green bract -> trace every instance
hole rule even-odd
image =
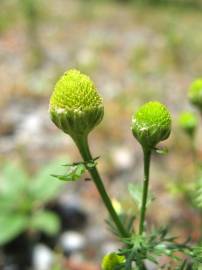
[[[105,255],[102,261],[102,270],[114,270],[119,266],[123,263],[124,263],[125,259],[123,256],[120,256],[115,253],[110,253],[106,255]],[[122,270],[121,269],[121,268],[117,268],[118,269]]]
[[[191,84],[188,95],[189,97],[190,102],[196,106],[201,110],[202,110],[202,79],[198,79],[196,80]]]
[[[184,130],[189,136],[193,136],[197,127],[198,121],[196,115],[190,112],[185,112],[181,114],[179,118],[179,123],[182,129],[184,129]]]
[[[50,105],[49,109],[52,121],[54,122],[56,126],[74,138],[74,139],[80,136],[87,136],[90,131],[97,125],[101,122],[104,113],[104,109],[102,99],[98,94],[96,88],[90,78],[76,70],[69,70],[69,71],[64,73],[64,74],[59,80],[56,84],[52,95],[50,99]]]
[[[132,122],[132,130],[133,134],[137,139],[144,149],[151,149],[155,147],[157,143],[166,139],[169,137],[171,130],[171,117],[169,112],[166,107],[162,104],[158,102],[154,101],[145,104],[133,115]]]

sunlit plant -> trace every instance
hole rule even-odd
[[[196,131],[198,123],[198,121],[197,117],[194,113],[190,112],[182,112],[179,118],[179,124],[180,126],[190,138],[190,139],[194,139],[194,138]]]
[[[134,115],[132,119],[132,130],[133,134],[138,141],[141,145],[143,150],[144,156],[144,182],[142,202],[140,223],[139,232],[142,235],[144,228],[144,223],[146,207],[148,193],[149,179],[149,173],[151,154],[155,148],[156,144],[168,138],[170,134],[171,130],[171,117],[169,112],[165,106],[158,102],[148,102],[139,109]]]
[[[185,201],[189,201],[196,212],[200,214],[200,212],[202,209],[202,177],[201,162],[198,155],[198,148],[196,140],[196,134],[198,129],[199,121],[197,113],[193,112],[185,111],[180,114],[178,121],[179,125],[188,137],[190,140],[191,152],[193,159],[193,165],[194,171],[192,174],[193,178],[189,184],[187,182],[187,175],[186,170],[183,170],[183,174],[182,172],[178,190],[185,199]],[[198,78],[193,81],[190,85],[188,91],[188,98],[191,104],[201,115],[202,105],[202,79]]]
[[[196,80],[191,84],[188,95],[189,97],[190,102],[199,109],[200,112],[202,112],[202,79],[198,79]]]
[[[130,192],[139,202],[139,211],[130,216],[126,215],[119,215],[116,211],[104,185],[97,168],[98,157],[94,158],[90,151],[88,140],[88,134],[103,120],[104,111],[103,102],[94,84],[89,77],[81,73],[77,70],[70,70],[63,75],[56,84],[55,88],[51,97],[49,110],[51,118],[57,127],[67,134],[71,136],[81,154],[83,161],[67,165],[68,171],[62,175],[53,175],[63,181],[77,181],[85,171],[88,170],[107,209],[110,217],[107,222],[112,232],[116,235],[123,245],[119,250],[104,256],[102,263],[102,270],[143,270],[147,269],[147,260],[151,261],[157,265],[157,269],[187,269],[197,269],[202,262],[202,245],[192,246],[190,242],[178,243],[177,238],[170,236],[167,227],[156,228],[151,230],[146,224],[145,220],[148,202],[150,161],[153,150],[159,153],[165,153],[165,150],[157,148],[157,144],[169,137],[171,130],[171,116],[166,106],[156,101],[149,102],[145,104],[136,111],[132,118],[132,133],[141,145],[144,157],[144,178],[142,192],[137,191],[134,186],[129,187]],[[136,231],[133,224],[135,217],[139,217],[139,230]],[[162,256],[168,258],[167,263],[163,266],[158,258]]]
[[[187,204],[187,207],[192,208],[193,214],[197,217],[201,218],[202,210],[202,170],[200,158],[199,153],[199,148],[197,142],[197,132],[199,129],[199,118],[197,112],[201,113],[202,89],[202,79],[197,79],[192,82],[188,88],[188,98],[191,104],[195,107],[196,111],[185,111],[181,113],[178,118],[178,124],[181,129],[185,134],[189,140],[188,151],[189,156],[192,157],[192,162],[188,164],[192,166],[188,166],[181,171],[178,179],[168,184],[170,190],[177,199],[183,199],[184,203]],[[194,227],[189,229],[194,233],[195,229]],[[183,144],[187,142],[182,140]],[[202,235],[200,231],[197,234]]]
[[[38,173],[31,177],[26,170],[22,168],[19,164],[11,164],[7,163],[2,166],[1,165],[0,182],[0,247],[1,247],[10,242],[23,233],[27,233],[27,235],[37,235],[40,231],[50,236],[55,235],[59,232],[60,226],[60,221],[58,216],[53,212],[45,209],[45,205],[56,198],[61,191],[61,183],[54,181],[50,182],[50,174],[54,167],[55,172],[61,169],[58,162],[53,162],[41,168]]]

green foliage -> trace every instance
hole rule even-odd
[[[165,106],[158,102],[154,101],[155,102],[149,102],[145,104],[133,115],[132,122],[132,130],[133,134],[142,146],[143,148],[147,149],[151,149],[155,147],[157,143],[168,138],[170,134],[171,130],[171,117],[169,112]]]
[[[192,139],[194,135],[197,127],[198,121],[198,120],[195,114],[190,112],[185,112],[181,113],[181,114],[179,118],[179,123],[181,127],[187,134],[189,136],[190,136]]]
[[[189,89],[188,97],[189,97],[190,102],[194,105],[201,111],[202,111],[202,79],[198,79],[194,81],[191,85]]]
[[[172,269],[170,268],[164,268],[170,265],[175,265],[175,270],[180,269],[189,269],[185,268],[186,264],[186,261],[188,261],[193,265],[199,266],[202,262],[201,257],[201,245],[195,246],[194,247],[187,241],[183,243],[178,243],[176,237],[172,237],[168,234],[169,230],[166,228],[162,228],[158,229],[154,229],[150,234],[146,234],[141,235],[137,234],[133,234],[129,239],[122,239],[128,245],[119,250],[119,254],[125,257],[126,259],[123,270],[131,270],[133,263],[136,265],[137,269],[143,269],[144,261],[146,259],[154,263],[158,266],[158,269]],[[159,264],[159,257],[163,256],[168,258],[170,262],[165,265]],[[196,267],[191,269],[197,269]]]
[[[59,231],[60,227],[60,225],[58,217],[53,213],[52,212],[43,210],[44,211],[37,211],[31,218],[30,226],[32,230],[41,231],[42,231],[49,235],[54,235]]]
[[[143,147],[144,161],[144,177],[143,186],[129,184],[129,192],[136,204],[138,209],[134,216],[126,214],[122,211],[118,212],[115,208],[106,191],[101,178],[96,167],[95,159],[92,158],[86,137],[87,133],[85,124],[79,120],[77,113],[86,114],[86,105],[89,109],[89,113],[92,113],[92,103],[91,96],[89,100],[88,91],[90,96],[95,91],[97,97],[96,91],[87,77],[73,70],[63,76],[56,86],[50,101],[50,109],[53,122],[64,131],[72,136],[82,156],[84,161],[65,165],[68,169],[64,174],[60,175],[54,174],[54,176],[60,180],[67,181],[78,181],[87,169],[88,170],[109,213],[109,217],[107,223],[112,233],[120,239],[123,245],[118,251],[108,254],[103,258],[102,265],[102,270],[146,270],[145,261],[150,261],[156,265],[157,269],[190,270],[197,270],[202,263],[202,247],[201,243],[194,245],[189,241],[180,243],[177,238],[170,235],[168,228],[150,229],[146,226],[145,221],[146,211],[153,198],[149,193],[149,178],[150,160],[153,150],[161,154],[167,153],[167,149],[160,149],[156,148],[156,144],[168,138],[171,131],[171,117],[167,108],[160,103],[155,101],[146,103],[134,114],[132,121],[132,133]],[[190,120],[190,115],[185,115],[181,121],[183,125],[193,130],[193,121]],[[135,218],[140,216],[139,225],[139,230],[137,233],[134,224]],[[94,100],[95,106],[103,106],[100,98],[98,104]],[[86,124],[92,124],[91,120],[85,118]],[[80,129],[83,124],[83,131],[75,128],[77,124]],[[162,259],[166,259],[166,264],[162,264]],[[87,94],[87,100],[83,91],[85,90]],[[69,114],[70,108],[74,114]],[[76,99],[75,95],[79,96],[80,99]],[[71,120],[67,123],[68,116]],[[88,85],[82,89],[84,84]],[[78,140],[75,140],[76,135]]]
[[[74,138],[80,136],[85,136],[96,126],[100,123],[103,117],[104,112],[104,108],[102,102],[102,98],[98,94],[96,89],[93,83],[88,76],[85,75],[76,70],[68,70],[59,80],[56,84],[54,91],[50,99],[50,112],[51,118],[55,125]]]
[[[136,215],[127,214],[125,213],[121,213],[120,215],[119,213],[119,218],[123,225],[126,230],[130,233],[134,232],[134,228],[133,226],[136,219]],[[116,236],[119,238],[123,238],[122,237],[119,231],[115,225],[110,216],[109,218],[105,220],[107,225],[108,225],[109,230]]]
[[[0,245],[2,245],[10,241],[18,235],[27,229],[29,222],[29,218],[26,216],[19,213],[15,213],[11,212],[12,213],[7,213],[4,211],[5,212],[1,214],[0,219],[0,232],[1,230],[0,237]]]
[[[37,28],[41,18],[40,13],[40,4],[39,0],[19,0],[20,3],[23,15],[26,21],[27,27],[27,31],[30,38],[37,38]],[[38,40],[35,41],[38,42]]]
[[[74,181],[79,180],[84,173],[85,173],[86,169],[84,164],[79,164],[75,165],[69,166],[68,171],[63,175],[58,175],[52,174],[52,176],[58,178],[59,180],[66,181]]]
[[[43,7],[43,1],[35,0],[18,0],[21,7],[21,11],[25,21],[26,25],[27,40],[29,44],[29,51],[28,64],[29,68],[34,69],[39,68],[42,64],[44,60],[45,55],[41,44],[39,34],[41,23],[43,18],[42,14],[44,10],[47,10],[46,7]]]
[[[142,197],[143,189],[142,185],[134,184],[130,183],[128,187],[129,192],[134,201],[140,211],[141,208],[142,202]],[[154,199],[154,196],[150,193],[149,192],[146,206],[148,207]]]
[[[80,180],[84,173],[86,172],[87,168],[92,168],[96,166],[96,160],[100,157],[97,157],[92,160],[87,162],[78,162],[71,164],[63,165],[65,166],[69,169],[62,175],[52,174],[53,177],[55,177],[60,180],[63,181],[69,182],[70,181],[75,181]]]
[[[190,191],[190,195],[192,199],[192,201],[195,207],[196,207],[202,210],[202,171],[200,167],[199,170],[199,171],[197,179],[195,180],[194,187],[192,191]]]
[[[162,148],[156,147],[155,146],[154,151],[158,154],[163,155],[168,154],[168,149],[165,147],[160,147]]]
[[[0,3],[1,3],[0,14],[0,34],[4,32],[8,29],[14,25],[15,25],[18,20],[20,14],[19,13],[17,8],[17,4],[15,0],[10,1],[6,0],[1,0]]]
[[[58,217],[55,214],[43,209],[43,205],[53,199],[56,198],[60,191],[61,183],[53,180],[50,175],[53,169],[58,173],[59,166],[58,162],[53,162],[43,168],[32,178],[28,176],[28,173],[19,166],[8,163],[6,163],[2,169],[0,177],[1,178],[0,185],[0,210],[1,214],[0,221],[0,245],[3,245],[10,241],[21,233],[28,230],[43,231],[44,233],[52,235],[58,232],[60,226]]]
[[[100,2],[115,2],[125,4],[137,3],[143,5],[153,5],[157,6],[160,5],[164,6],[162,5],[184,6],[196,8],[200,7],[202,3],[201,2],[200,0],[199,1],[197,0],[95,0],[99,3]]]

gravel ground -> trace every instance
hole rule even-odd
[[[74,161],[81,159],[71,140],[54,127],[48,116],[48,100],[56,80],[65,70],[74,67],[78,68],[92,77],[104,99],[105,107],[105,117],[103,122],[91,136],[90,143],[95,156],[100,155],[99,167],[105,178],[105,182],[113,196],[119,199],[126,208],[131,204],[127,191],[127,184],[132,181],[140,181],[142,177],[142,156],[140,148],[131,135],[130,127],[131,115],[136,108],[145,101],[157,99],[167,104],[173,115],[173,134],[165,144],[170,150],[167,156],[155,156],[152,165],[152,187],[157,198],[152,207],[149,221],[157,224],[170,222],[176,225],[176,232],[181,225],[179,218],[185,222],[193,219],[195,224],[189,232],[196,238],[200,225],[195,212],[188,208],[185,215],[184,210],[187,205],[184,201],[168,194],[168,185],[171,181],[177,181],[183,167],[187,175],[193,179],[193,165],[189,154],[190,148],[189,142],[179,130],[176,119],[180,111],[188,109],[192,110],[187,101],[187,90],[191,81],[202,74],[201,50],[202,44],[202,34],[200,22],[202,15],[199,10],[179,9],[175,7],[148,7],[108,3],[98,4],[87,4],[81,1],[64,0],[56,1],[50,0],[48,6],[46,2],[39,3],[39,20],[32,31],[31,24],[21,10],[3,2],[5,11],[11,10],[16,12],[12,22],[0,32],[0,76],[1,86],[0,109],[0,156],[2,163],[7,159],[25,163],[31,175],[48,161],[61,156]],[[93,262],[100,259],[106,252],[116,249],[118,245],[107,231],[103,219],[107,216],[92,182],[79,183],[67,186],[59,199],[74,203],[83,207],[89,219],[88,226],[81,232],[73,232],[70,236],[75,238],[81,245],[66,264],[69,269],[99,269],[94,266],[83,263],[84,257]],[[196,141],[200,157],[200,129]],[[38,246],[44,253],[48,257],[46,248]],[[82,268],[78,262],[82,261]]]

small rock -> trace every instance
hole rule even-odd
[[[156,268],[156,264],[155,264],[152,262],[148,260],[145,260],[145,265],[148,270],[155,270]]]
[[[42,244],[37,244],[39,245],[36,245],[33,251],[33,266],[34,270],[47,270],[51,269],[51,266],[53,262],[53,255],[51,250],[46,246]]]
[[[133,162],[133,158],[132,153],[128,148],[124,147],[120,147],[115,149],[112,151],[112,159],[115,166],[121,170],[126,170],[130,168],[132,166]]]
[[[18,139],[26,142],[37,138],[40,137],[42,131],[43,125],[43,118],[41,114],[34,111],[34,112],[31,113],[26,115],[20,124],[17,131]]]
[[[79,51],[76,58],[77,58],[77,63],[78,61],[79,65],[88,66],[92,65],[95,61],[95,55],[92,51],[92,50],[87,49],[83,49]]]
[[[110,80],[105,80],[105,84],[102,87],[102,92],[106,99],[110,100],[114,98],[119,95],[123,87],[122,86],[119,82],[115,81],[117,82]],[[101,87],[100,88],[101,90]]]
[[[105,226],[99,225],[94,225],[93,227],[89,227],[86,232],[87,238],[89,243],[93,245],[98,245],[102,244],[103,240],[107,238],[109,236]]]
[[[73,231],[70,231],[63,233],[60,238],[59,243],[62,248],[63,248],[64,252],[68,254],[71,253],[81,250],[85,247],[86,243],[86,240],[83,235],[77,232]]]

